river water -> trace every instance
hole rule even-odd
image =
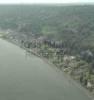
[[[90,100],[83,90],[76,85],[71,80],[67,79],[65,75],[62,74],[53,67],[46,63],[41,59],[33,55],[29,56],[27,56],[25,50],[22,49],[4,40],[0,39],[0,100]]]

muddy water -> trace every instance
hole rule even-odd
[[[26,55],[25,51],[14,45],[4,40],[0,39],[0,100],[90,100],[83,90],[78,88],[72,81],[68,80],[65,76],[58,72],[52,67],[46,63],[41,59],[33,55],[31,55],[31,57],[26,56]]]

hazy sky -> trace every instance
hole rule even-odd
[[[94,4],[94,0],[0,0],[0,3],[92,3],[93,2]]]

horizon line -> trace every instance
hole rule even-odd
[[[20,2],[16,3],[0,3],[0,5],[94,5],[94,2],[81,2],[73,3],[75,2],[69,3],[71,2],[67,3],[43,3],[45,2],[41,3],[30,3],[26,2],[28,3],[24,2]]]

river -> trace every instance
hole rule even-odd
[[[8,42],[4,40],[0,39],[0,100],[90,100],[90,99],[86,94],[83,89],[79,88],[78,85],[76,85],[64,75],[62,74],[53,67],[52,67],[41,59],[40,58],[33,55],[29,56],[27,56],[25,50],[22,49],[15,45]]]

